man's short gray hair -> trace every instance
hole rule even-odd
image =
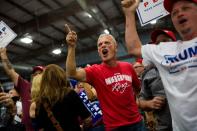
[[[113,42],[116,44],[117,44],[117,42],[114,37],[115,36],[113,36],[110,34],[100,34],[100,37],[99,35],[98,40],[103,37],[108,36],[110,36],[111,37]]]

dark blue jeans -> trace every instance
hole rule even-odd
[[[146,131],[145,125],[143,120],[139,122],[134,124],[123,126],[117,128],[112,130],[113,131]]]

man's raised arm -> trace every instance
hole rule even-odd
[[[19,77],[18,73],[16,73],[9,60],[7,56],[6,49],[7,48],[0,48],[0,54],[4,70],[6,71],[6,73],[11,79],[14,83],[14,85],[17,85],[18,81],[18,75]]]
[[[86,81],[86,73],[84,69],[82,68],[81,68],[77,70],[76,67],[75,52],[76,44],[77,40],[77,36],[76,32],[69,30],[71,29],[67,26],[69,25],[65,25],[69,33],[68,33],[66,37],[66,41],[68,46],[68,52],[66,62],[66,70],[68,77],[70,77],[80,81]]]
[[[136,28],[135,17],[135,13],[136,9],[138,6],[140,1],[138,0],[122,0],[121,2],[126,19],[125,36],[126,46],[129,54],[134,56],[137,57],[141,57],[141,42],[138,35]]]

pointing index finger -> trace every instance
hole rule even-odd
[[[69,24],[65,24],[65,27],[68,32],[71,32],[71,30],[69,26],[67,25]]]

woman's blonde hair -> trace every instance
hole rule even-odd
[[[43,73],[41,82],[40,87],[40,91],[39,91],[37,99],[35,100],[38,107],[38,109],[43,102],[47,102],[51,107],[59,101],[62,101],[65,96],[70,90],[71,89],[67,87],[67,78],[66,73],[62,68],[57,65],[53,64],[47,65]]]
[[[31,91],[31,100],[32,102],[35,101],[35,100],[38,96],[40,90],[40,86],[42,78],[42,74],[37,74],[37,75],[33,77]]]

